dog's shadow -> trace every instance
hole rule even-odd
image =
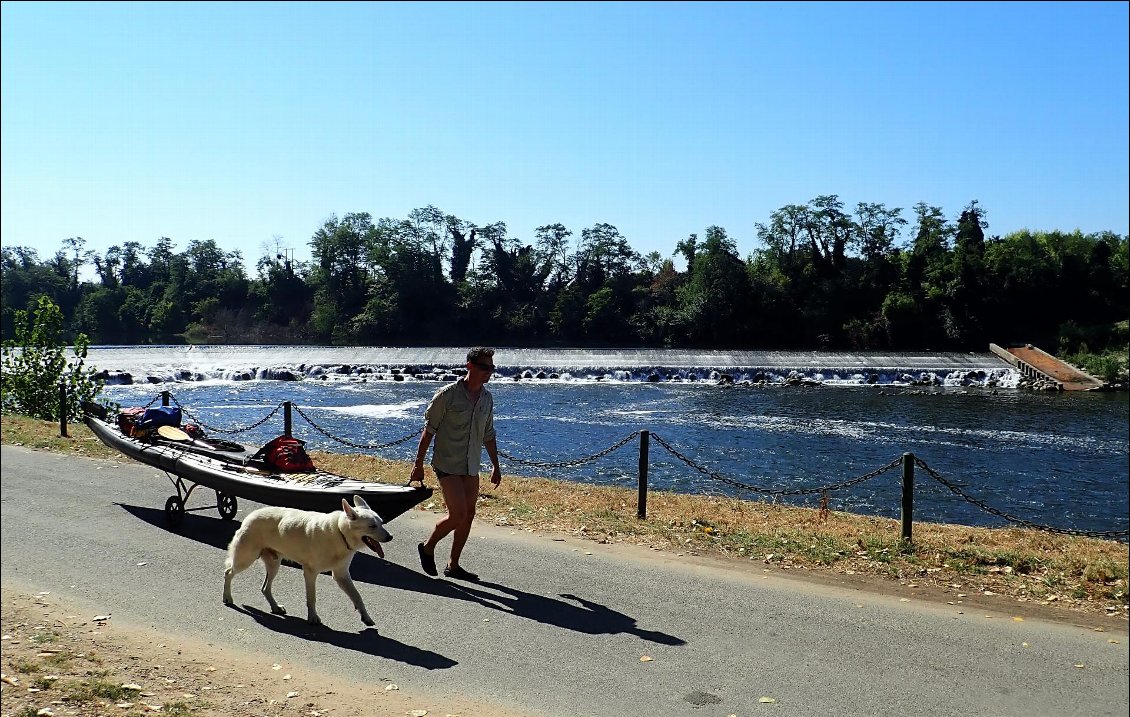
[[[632,634],[642,639],[661,644],[676,646],[685,644],[685,640],[669,634],[640,628],[634,618],[596,602],[568,593],[550,597],[491,582],[467,583],[429,577],[416,570],[360,551],[352,560],[350,572],[354,581],[395,589],[475,602],[485,607],[561,628],[587,634]],[[189,538],[225,551],[239,525],[237,520],[225,520],[188,513],[175,532]],[[163,510],[118,503],[121,507],[140,519],[157,527],[168,530]],[[262,624],[270,626],[272,622],[282,617],[256,611],[267,619],[261,619],[247,609]],[[305,619],[289,618],[288,623],[296,620],[306,627]],[[304,634],[300,628],[292,634]]]
[[[276,615],[245,604],[240,606],[233,605],[228,608],[247,615],[270,630],[355,651],[412,665],[430,670],[451,668],[457,665],[456,661],[437,653],[415,647],[381,635],[376,628],[368,628],[356,633],[339,631],[325,626],[312,625],[304,618],[288,615]]]

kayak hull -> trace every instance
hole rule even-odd
[[[132,459],[174,475],[188,482],[215,490],[218,495],[235,496],[262,504],[323,512],[340,511],[342,499],[352,502],[353,496],[361,496],[387,523],[432,496],[432,488],[362,481],[323,471],[300,474],[273,473],[262,461],[252,460],[248,450],[232,451],[232,444],[224,442],[229,450],[209,450],[203,442],[195,441],[188,445],[158,439],[150,441],[124,435],[116,426],[94,416],[85,416],[86,424],[103,443]],[[178,497],[182,488],[178,485]]]

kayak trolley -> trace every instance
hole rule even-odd
[[[186,504],[191,494],[200,484],[195,482],[190,485],[179,475],[174,475],[165,471],[177,492],[166,500],[165,507],[165,516],[169,525],[175,528],[180,526],[183,522],[186,512],[190,510],[205,510],[216,507],[220,516],[225,520],[233,520],[238,510],[238,502],[235,495],[215,489],[216,505],[204,506],[197,508],[187,508]]]

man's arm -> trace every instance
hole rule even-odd
[[[484,441],[484,445],[493,466],[490,479],[491,483],[496,486],[500,484],[502,476],[498,456],[496,438],[493,437]]]
[[[410,476],[409,482],[420,482],[422,485],[424,481],[424,462],[426,458],[427,452],[433,438],[433,434],[425,427],[421,434],[417,449],[417,455]]]

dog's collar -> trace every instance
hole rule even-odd
[[[351,550],[353,549],[349,546],[348,541],[343,531],[342,532],[339,526],[339,534],[340,534],[347,549],[347,550]]]

